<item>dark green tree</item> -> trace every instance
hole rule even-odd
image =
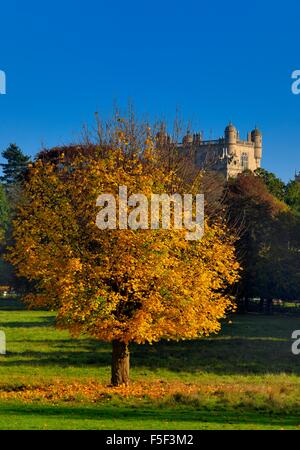
[[[4,186],[0,184],[0,245],[5,241],[5,237],[9,227],[10,221],[10,210],[8,201],[7,196],[3,187]]]
[[[1,164],[3,174],[1,178],[2,182],[6,185],[11,185],[16,184],[22,181],[26,172],[28,164],[30,161],[30,157],[26,156],[19,147],[15,144],[10,144],[8,148],[1,153],[2,157],[8,161],[5,163]]]
[[[17,277],[14,268],[6,260],[5,255],[7,246],[13,244],[12,235],[12,221],[16,213],[16,206],[20,199],[22,191],[22,182],[26,175],[28,165],[30,158],[23,154],[22,150],[15,144],[10,144],[8,148],[1,153],[2,157],[7,161],[1,164],[2,172],[0,191],[0,284],[9,285],[16,290],[21,292],[27,289],[28,281]]]
[[[10,208],[8,198],[5,191],[4,186],[0,183],[0,285],[6,286],[8,285],[12,286],[14,280],[13,269],[11,265],[3,259],[4,252],[9,239],[9,234],[11,230],[11,223]]]
[[[287,204],[296,215],[300,216],[300,182],[297,180],[292,180],[287,184],[286,188],[285,201]]]
[[[286,187],[284,182],[273,173],[266,170],[267,169],[260,168],[255,170],[255,174],[261,178],[267,187],[268,191],[277,198],[282,201],[285,199]]]
[[[300,301],[300,218],[288,210],[277,215],[274,219],[269,234],[267,243],[259,249],[259,257],[255,268],[256,278],[256,282],[260,296],[269,300],[268,304],[270,305],[272,298],[294,301]]]
[[[278,273],[284,265],[279,264],[270,255],[276,255],[283,256],[277,248],[277,243],[287,247],[285,238],[283,243],[282,227],[278,226],[278,216],[283,212],[288,211],[288,207],[268,192],[266,185],[260,177],[255,176],[250,172],[245,172],[234,179],[229,180],[226,202],[228,210],[229,222],[237,231],[240,237],[237,243],[237,252],[239,260],[243,269],[238,287],[237,296],[240,304],[247,310],[249,298],[259,297],[263,300],[267,298],[268,304],[275,298],[279,298],[279,289],[277,281],[284,277],[282,272]],[[274,282],[275,264],[277,271],[276,285]]]

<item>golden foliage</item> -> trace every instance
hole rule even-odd
[[[140,380],[133,382],[129,385],[124,385],[115,387],[101,383],[92,379],[87,379],[83,382],[71,380],[67,382],[62,379],[55,379],[47,383],[42,383],[29,385],[11,386],[0,385],[0,400],[19,400],[23,402],[32,402],[36,401],[51,402],[70,402],[68,401],[97,402],[106,401],[115,397],[120,398],[141,400],[147,398],[160,401],[180,395],[187,399],[197,398],[197,395],[204,395],[207,399],[214,397],[221,397],[236,398],[240,396],[245,399],[250,393],[250,396],[259,395],[272,395],[276,397],[282,398],[283,392],[290,393],[294,392],[295,387],[292,385],[272,385],[264,383],[259,385],[246,383],[205,383],[185,382],[174,380],[167,382],[161,380],[145,381]]]
[[[91,155],[77,156],[65,165],[63,154],[59,163],[37,161],[30,169],[29,177],[24,189],[24,199],[14,224],[15,247],[11,250],[10,260],[18,269],[19,274],[35,282],[38,292],[27,296],[26,301],[33,306],[47,305],[58,311],[57,322],[60,327],[67,328],[74,334],[87,333],[99,339],[109,341],[116,339],[128,343],[133,341],[139,343],[158,341],[162,338],[173,339],[189,339],[219,331],[221,319],[229,309],[234,307],[232,299],[226,292],[237,279],[239,266],[235,258],[233,242],[225,226],[220,223],[206,224],[204,237],[199,241],[187,241],[184,236],[186,230],[99,230],[94,222],[97,214],[96,199],[100,193],[112,193],[118,196],[118,186],[128,186],[128,193],[143,193],[149,198],[152,193],[174,192],[176,185],[176,174],[168,170],[156,159],[154,141],[148,135],[142,155],[137,153],[126,153],[126,143],[120,131],[119,145],[103,156],[100,150]]]

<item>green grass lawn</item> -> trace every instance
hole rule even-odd
[[[300,429],[300,356],[294,356],[291,352],[291,332],[300,328],[300,318],[292,315],[233,315],[231,324],[225,322],[221,333],[213,337],[194,341],[172,342],[162,342],[155,345],[131,346],[131,377],[134,387],[146,382],[149,390],[143,395],[121,395],[117,392],[91,397],[79,394],[48,397],[35,395],[31,398],[22,397],[23,390],[58,385],[70,386],[74,383],[79,383],[83,386],[96,382],[105,387],[110,381],[111,346],[88,338],[72,339],[66,331],[59,331],[54,328],[54,313],[45,311],[26,311],[14,299],[0,299],[0,329],[5,331],[7,339],[7,355],[0,357],[0,425],[0,429]],[[166,390],[165,395],[157,397],[151,395],[152,382],[154,391],[159,382],[167,386],[178,385],[178,392]],[[189,392],[189,386],[193,386],[193,392]],[[1,396],[8,394],[7,399]]]

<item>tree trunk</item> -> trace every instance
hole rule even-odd
[[[271,298],[267,298],[267,312],[268,314],[272,314],[273,312],[273,299]]]
[[[129,351],[128,346],[129,345],[115,339],[112,343],[113,348],[112,353],[112,375],[111,382],[113,386],[118,386],[123,384],[128,385],[129,383]]]
[[[260,298],[259,309],[260,312],[263,312],[264,310],[264,298]]]

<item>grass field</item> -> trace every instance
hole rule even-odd
[[[132,385],[128,388],[109,388],[111,350],[109,345],[88,338],[72,339],[67,332],[54,329],[54,314],[46,311],[25,311],[15,299],[0,299],[0,329],[5,331],[7,339],[7,355],[0,357],[0,429],[300,429],[300,356],[294,356],[291,352],[291,332],[300,328],[300,318],[292,315],[236,315],[231,318],[232,323],[225,323],[221,333],[217,336],[196,341],[164,342],[155,345],[131,346],[131,373]]]

